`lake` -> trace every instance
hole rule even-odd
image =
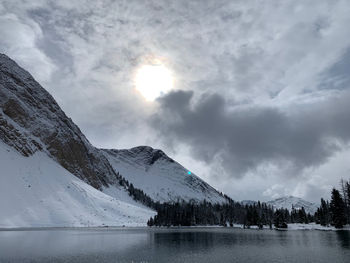
[[[56,229],[9,231],[0,231],[0,262],[136,262],[164,262],[168,263],[177,262],[272,262],[350,262],[350,231],[287,231],[265,230],[248,230],[225,228],[181,228],[177,229],[137,228],[90,228],[88,229]]]

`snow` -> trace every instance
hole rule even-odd
[[[150,217],[155,215],[155,212],[140,205],[119,200],[97,190],[76,177],[63,168],[49,157],[46,153],[38,152],[29,157],[24,157],[7,145],[1,142],[0,144],[0,228],[37,227],[75,227],[98,226],[145,226],[147,221]],[[125,196],[123,200],[128,200]],[[118,188],[113,191],[117,192]]]
[[[318,206],[317,204],[309,202],[301,198],[296,197],[292,196],[288,196],[284,197],[278,198],[277,199],[270,201],[267,202],[267,204],[272,206],[276,209],[278,209],[282,208],[287,209],[291,211],[293,206],[296,209],[301,209],[303,206],[307,214],[308,213],[309,213],[313,215],[317,210]]]
[[[188,170],[170,158],[161,151],[147,146],[141,146],[126,150],[102,150],[114,169],[137,188],[141,189],[155,201],[166,202],[170,202],[180,200],[191,201],[189,200],[201,201],[206,200],[213,203],[222,203],[226,202],[225,198],[217,191],[194,174],[189,175]]]
[[[111,185],[108,187],[104,187],[102,188],[102,192],[116,199],[133,205],[137,207],[140,207],[145,209],[149,209],[148,207],[134,200],[129,194],[126,189],[120,187],[120,188],[115,185]]]
[[[312,223],[306,224],[299,223],[295,223],[293,224],[288,224],[288,230],[336,230],[336,228],[332,226],[322,226],[319,224]]]

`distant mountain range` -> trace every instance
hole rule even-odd
[[[287,196],[285,197],[277,198],[277,199],[267,202],[267,204],[271,205],[275,208],[277,209],[281,208],[285,208],[289,210],[292,210],[293,206],[296,209],[301,209],[303,206],[307,213],[313,214],[317,211],[318,205],[305,200],[304,199],[292,196]]]
[[[206,200],[213,203],[224,203],[229,199],[194,174],[189,175],[188,170],[166,155],[163,151],[144,146],[123,150],[97,148],[92,145],[77,126],[62,110],[51,95],[26,71],[4,54],[0,54],[0,222],[0,227],[55,226],[93,226],[106,224],[111,225],[145,225],[150,216],[156,213],[133,199],[128,190],[130,184],[154,201],[164,202],[181,201],[201,201]]]
[[[319,206],[319,205],[316,204],[294,196],[287,196],[279,198],[266,202],[265,203],[277,209],[283,208],[288,210],[291,211],[293,207],[298,210],[304,207],[304,208],[307,213],[314,214]],[[241,204],[246,205],[252,205],[257,204],[257,201],[251,200],[245,200],[241,201]]]

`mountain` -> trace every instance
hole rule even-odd
[[[177,201],[178,199],[188,201],[192,200],[197,201],[201,201],[206,200],[213,203],[222,203],[227,201],[222,194],[191,172],[190,176],[187,169],[166,155],[163,151],[146,146],[140,146],[129,149],[119,150],[110,150],[104,149],[103,152],[105,156],[109,161],[113,168],[117,171],[137,188],[141,189],[154,200],[161,202]]]
[[[156,213],[137,203],[124,191],[124,201],[119,200],[103,193],[89,185],[70,173],[46,154],[43,152],[37,152],[28,157],[23,156],[11,147],[0,141],[0,161],[1,165],[0,180],[0,228],[37,227],[68,227],[101,226],[105,225],[114,226],[144,226],[148,219]]]
[[[116,174],[100,150],[93,147],[72,120],[65,115],[51,95],[35,81],[29,73],[21,68],[13,61],[4,55],[0,54],[0,83],[1,87],[0,92],[0,139],[17,150],[23,155],[28,157],[39,151],[45,152],[52,158],[70,172],[94,187],[99,189],[116,181]]]
[[[296,197],[292,196],[287,196],[285,197],[277,198],[277,199],[270,201],[267,202],[267,204],[272,206],[277,209],[282,208],[283,208],[287,209],[291,211],[293,206],[296,209],[301,209],[303,206],[307,213],[313,214],[317,211],[318,205],[314,203],[309,202],[301,198]]]
[[[146,222],[150,215],[155,213],[133,200],[129,184],[133,184],[136,189],[151,197],[155,201],[195,200],[200,201],[205,199],[212,202],[226,202],[226,198],[194,174],[188,175],[186,169],[170,158],[164,152],[145,146],[137,147],[127,150],[107,150],[94,147],[69,117],[64,113],[51,95],[26,71],[5,55],[0,54],[0,148],[2,156],[0,163],[2,168],[8,159],[13,167],[6,164],[7,170],[0,169],[2,189],[9,189],[0,194],[0,199],[1,222],[17,222],[21,226],[28,222],[35,222],[34,218],[42,213],[48,213],[42,225],[51,225],[59,222],[71,225],[79,225],[77,218],[86,218],[93,226],[104,221],[100,218],[105,218],[109,225],[112,222],[121,223],[120,218],[134,218],[124,221],[130,224],[134,223]],[[36,175],[35,180],[41,181],[35,191],[30,192],[28,185],[19,183],[28,180],[28,171]],[[96,212],[97,207],[107,200],[112,200],[108,209],[93,220],[89,215]],[[57,207],[65,207],[70,208],[60,216],[55,213]],[[46,207],[40,205],[36,208],[37,203],[41,204],[49,194],[51,198]],[[85,211],[78,214],[79,209],[75,210],[69,202],[75,203],[77,207],[84,207]],[[70,184],[81,185],[77,189],[65,187]],[[7,200],[14,200],[11,207],[4,202]],[[22,210],[28,205],[27,214],[22,214]],[[127,209],[129,204],[134,213]],[[21,225],[22,215],[26,218]],[[51,164],[52,168],[47,167],[45,163]],[[45,182],[50,191],[45,190]],[[62,218],[56,222],[55,217]],[[115,221],[111,219],[115,213]],[[94,197],[101,201],[95,202]],[[87,223],[83,220],[82,226]],[[18,221],[14,220],[17,215]],[[57,184],[57,189],[53,186]]]

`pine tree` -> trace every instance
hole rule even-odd
[[[328,201],[326,202],[322,197],[321,200],[321,206],[318,208],[316,214],[315,212],[316,222],[322,225],[323,226],[327,226],[329,225],[331,220],[330,218],[329,205]]]
[[[348,183],[347,181],[345,185],[346,199],[347,201],[345,205],[346,205],[347,219],[347,224],[350,224],[350,181],[348,181]]]
[[[276,228],[286,228],[288,227],[287,222],[287,218],[289,215],[289,213],[287,209],[278,209],[275,211],[274,218],[274,224]]]
[[[154,224],[153,218],[152,217],[148,220],[147,225],[149,226],[153,226]]]
[[[350,181],[344,181],[342,178],[340,182],[342,195],[344,201],[345,207],[345,215],[347,220],[347,224],[350,224]]]
[[[337,189],[333,188],[332,193],[330,205],[330,208],[332,223],[336,228],[342,228],[346,223],[345,208],[345,204],[342,198],[340,193]]]

